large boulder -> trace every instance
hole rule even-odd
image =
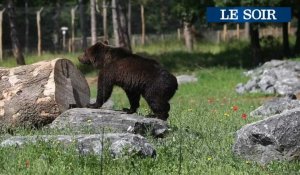
[[[294,61],[289,61],[273,60],[266,63],[256,69],[245,72],[245,75],[250,77],[250,79],[246,84],[241,83],[237,85],[236,90],[239,93],[243,93],[248,92],[253,93],[260,92],[270,94],[274,94],[274,93],[282,95],[291,94],[296,94],[300,92],[300,62]]]
[[[50,144],[55,144],[60,143],[66,147],[72,145],[74,145],[77,151],[81,154],[85,155],[89,154],[102,155],[103,148],[107,147],[113,157],[120,157],[124,155],[131,155],[131,156],[135,155],[148,156],[152,157],[156,155],[156,152],[152,145],[147,142],[145,138],[139,135],[127,133],[114,133],[112,134],[106,134],[100,135],[102,134],[86,135],[73,135],[75,136],[67,135],[50,135],[28,136],[15,136],[7,139],[1,142],[0,145],[2,147],[7,147],[12,146],[16,147],[19,146],[23,146],[27,144],[35,144],[41,141]]]
[[[296,99],[296,96],[292,95],[293,96],[289,96],[283,97],[275,98],[266,102],[261,106],[256,109],[250,113],[250,116],[257,117],[261,117],[265,118],[276,114],[279,114],[286,110],[290,110],[295,108],[300,107],[300,101]]]
[[[85,133],[96,133],[94,134],[105,132],[129,132],[144,135],[150,134],[156,137],[162,137],[168,130],[167,122],[159,119],[153,118],[147,118],[133,114],[126,114],[125,112],[102,109],[76,108],[74,108],[64,112],[52,122],[49,126],[50,128],[60,130],[58,131],[66,130],[69,132],[80,134]]]
[[[233,152],[237,155],[249,160],[252,160],[264,164],[274,160],[299,160],[300,154],[300,108],[295,108],[270,117],[263,120],[246,125],[236,132],[236,141],[233,147]]]

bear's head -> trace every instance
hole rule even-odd
[[[104,64],[105,55],[108,49],[109,49],[108,43],[106,40],[104,43],[100,42],[98,42],[90,47],[86,49],[83,55],[78,57],[78,59],[81,63],[86,64],[92,64],[94,67],[99,68],[103,66]]]

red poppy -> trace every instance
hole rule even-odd
[[[246,120],[247,118],[247,114],[243,113],[242,115],[242,119]]]
[[[238,106],[234,106],[232,107],[233,111],[237,111],[238,110]]]
[[[25,164],[27,169],[28,168],[30,167],[30,161],[28,160],[26,160]]]

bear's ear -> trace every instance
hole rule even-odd
[[[105,45],[109,45],[109,41],[108,40],[104,40],[103,42]]]
[[[105,46],[105,44],[99,41],[100,42],[98,42],[94,45],[97,46],[101,48]]]

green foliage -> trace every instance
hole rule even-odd
[[[192,23],[195,23],[196,18],[200,17],[204,17],[204,12],[206,7],[208,6],[212,6],[214,5],[213,1],[205,0],[198,1],[188,0],[175,0],[172,6],[172,10],[174,14],[180,18],[181,20]]]

